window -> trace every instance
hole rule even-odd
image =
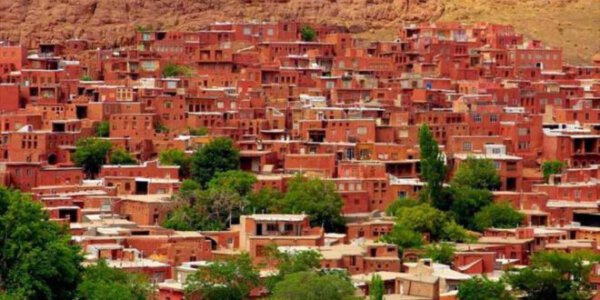
[[[284,226],[284,230],[287,232],[289,232],[293,231],[294,227],[293,224],[285,224]]]
[[[490,122],[497,122],[498,120],[498,116],[496,114],[492,114],[491,116],[490,114]]]
[[[463,145],[463,151],[472,151],[472,146],[471,142],[464,142]]]
[[[525,150],[529,148],[529,142],[519,142],[518,148],[521,150]]]
[[[367,132],[367,128],[363,126],[359,127],[357,129],[357,134],[360,135],[365,135]]]
[[[277,231],[278,229],[277,224],[267,224],[267,231]]]
[[[519,136],[525,136],[529,135],[529,129],[527,128],[519,128],[518,132]]]
[[[474,122],[478,122],[478,123],[482,121],[481,115],[480,114],[476,114],[474,115],[473,116],[473,120]]]

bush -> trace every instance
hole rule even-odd
[[[102,121],[97,125],[96,130],[96,136],[99,137],[109,137],[110,131],[110,125],[108,121]]]
[[[301,37],[303,41],[314,41],[316,37],[316,33],[314,29],[311,27],[307,25],[306,25],[301,28]]]
[[[193,73],[191,68],[187,66],[175,64],[173,63],[169,63],[164,66],[163,71],[163,77],[170,77],[185,76],[189,76]]]
[[[543,175],[545,181],[548,181],[549,177],[554,174],[558,174],[561,173],[565,165],[564,162],[557,160],[547,160],[549,161],[545,161],[542,165],[541,168]]]

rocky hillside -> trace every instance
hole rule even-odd
[[[348,26],[352,32],[361,33],[366,37],[379,38],[391,36],[395,27],[405,21],[441,20],[488,21],[513,24],[521,31],[530,36],[538,36],[552,45],[562,46],[574,54],[567,57],[577,62],[588,59],[600,49],[600,27],[597,22],[600,18],[600,9],[597,0],[144,0],[0,0],[0,37],[30,43],[76,37],[92,39],[105,44],[125,44],[131,42],[135,28],[139,25],[165,29],[194,30],[206,24],[217,21],[265,20],[273,21],[294,19]]]

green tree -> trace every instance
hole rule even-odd
[[[153,292],[152,288],[147,278],[139,274],[125,272],[121,270],[109,267],[105,260],[100,260],[97,264],[86,268],[83,274],[83,280],[77,289],[78,295],[78,299],[89,300],[127,300],[132,299],[141,300],[150,299]]]
[[[207,127],[201,126],[203,127],[195,128],[189,128],[190,135],[195,136],[204,136],[208,135],[209,131]]]
[[[209,188],[227,188],[237,192],[240,196],[244,197],[248,195],[252,190],[253,186],[257,181],[256,177],[250,173],[238,170],[232,170],[218,173],[210,180],[208,184]]]
[[[433,241],[441,238],[444,225],[449,221],[445,213],[433,207],[427,203],[422,203],[418,205],[410,207],[403,207],[397,210],[396,215],[396,223],[419,233],[428,233]]]
[[[132,165],[137,164],[137,162],[133,156],[127,151],[126,150],[121,148],[116,148],[118,149],[113,150],[110,156],[110,163],[114,165]]]
[[[300,213],[304,212],[310,216],[312,226],[322,226],[328,231],[338,230],[344,225],[344,221],[341,215],[341,211],[343,204],[341,197],[337,192],[333,183],[324,181],[318,178],[311,178],[307,179],[297,174],[289,183],[287,192],[282,201],[282,206],[285,213]]]
[[[438,243],[436,244],[431,244],[425,247],[425,252],[424,256],[431,259],[436,262],[443,264],[450,265],[453,263],[454,259],[455,246],[450,243]]]
[[[267,248],[267,257],[270,264],[278,270],[277,274],[268,278],[267,285],[271,291],[277,283],[283,280],[286,275],[299,272],[314,271],[318,270],[320,267],[321,254],[315,250],[299,251],[291,253],[289,252],[283,252],[278,250],[276,244],[270,244]]]
[[[247,196],[247,206],[245,212],[250,213],[278,213],[282,211],[282,204],[283,194],[277,190],[270,188],[261,188],[260,190],[252,192]]]
[[[592,262],[596,262],[600,261],[597,254],[584,251],[572,253],[568,253],[556,251],[544,251],[535,253],[532,258],[529,267],[505,273],[505,278],[516,294],[524,296],[522,298],[528,300],[556,300],[560,299],[585,300],[590,299],[593,294],[589,280],[589,276],[593,266]]]
[[[500,299],[507,300],[514,299],[506,289],[506,286],[503,281],[492,281],[485,277],[474,277],[470,279],[462,282],[459,286],[457,295],[459,300],[495,300]]]
[[[157,122],[155,123],[154,124],[155,132],[158,133],[167,133],[171,130],[169,128],[162,123],[161,122]]]
[[[86,74],[82,76],[80,80],[85,82],[90,81],[94,80],[93,79],[90,75]]]
[[[225,187],[211,187],[205,190],[201,190],[196,182],[187,180],[182,185],[180,191],[175,197],[180,204],[169,213],[162,225],[167,228],[186,231],[193,230],[224,230],[244,211],[245,201],[235,190]]]
[[[488,228],[494,227],[495,228],[513,228],[518,226],[523,220],[525,216],[514,209],[510,202],[502,202],[498,203],[492,203],[486,206],[480,211],[475,214],[474,219],[474,225],[475,229],[482,231]]]
[[[189,179],[184,179],[186,180],[183,180],[179,190],[179,194],[185,199],[189,199],[189,197],[185,197],[202,190],[200,184],[193,180]],[[193,204],[193,201],[187,201],[191,204]]]
[[[160,151],[159,158],[160,163],[164,165],[179,166],[179,175],[181,178],[185,178],[189,177],[190,173],[190,169],[191,159],[190,157],[186,155],[184,151],[176,149],[169,149],[161,152]]]
[[[190,76],[193,72],[193,71],[190,67],[182,65],[180,65],[172,63],[168,63],[164,66],[163,71],[163,77],[169,77],[186,76]]]
[[[76,289],[81,277],[81,268],[80,264],[82,260],[79,247],[71,244],[70,237],[64,228],[49,220],[47,212],[43,210],[40,204],[34,202],[28,197],[17,191],[0,188],[0,290],[6,293],[11,297],[27,299],[74,299]]]
[[[488,159],[480,159],[469,157],[464,161],[462,162],[453,178],[451,183],[453,187],[459,186],[464,187],[468,187],[474,189],[491,190],[495,190],[499,188],[501,184],[500,177],[492,160]]]
[[[420,204],[418,200],[411,198],[402,197],[391,203],[390,204],[386,209],[386,214],[391,216],[395,216],[400,209],[404,207],[412,207],[417,206]]]
[[[465,228],[458,224],[452,219],[443,225],[442,230],[442,235],[441,239],[445,241],[458,242],[464,243],[465,242],[473,242],[476,238],[471,235]]]
[[[329,274],[313,272],[297,272],[285,276],[283,280],[276,284],[271,299],[276,300],[319,300],[323,299],[334,300],[353,300],[358,299],[355,295],[355,289],[351,282],[348,278],[337,274]]]
[[[108,121],[102,121],[97,125],[96,130],[96,137],[105,137],[103,138],[109,137],[110,129],[110,125]]]
[[[383,300],[384,292],[384,282],[381,277],[377,274],[376,274],[371,277],[371,280],[369,286],[369,299],[372,300]]]
[[[245,253],[237,257],[221,261],[213,261],[207,266],[201,268],[193,274],[188,276],[185,290],[187,297],[193,297],[198,295],[207,300],[229,300],[248,299],[251,289],[258,286],[260,283],[259,271],[253,264],[249,255]]]
[[[403,224],[395,224],[391,231],[387,234],[380,238],[382,241],[387,243],[394,244],[398,247],[398,253],[401,258],[405,250],[413,248],[420,248],[423,244],[423,235],[420,233],[410,228]]]
[[[431,202],[434,207],[441,208],[447,207],[442,191],[446,170],[443,157],[439,150],[438,144],[427,125],[423,124],[420,128],[419,133],[420,163],[421,175],[427,183],[424,193],[427,200]]]
[[[153,30],[152,25],[145,25],[137,24],[135,27],[137,32],[146,33],[148,33],[152,31]]]
[[[316,31],[311,27],[307,25],[306,25],[301,28],[301,39],[304,41],[309,41],[307,42],[314,41],[316,37]]]
[[[451,189],[454,200],[452,202],[451,209],[458,224],[459,224],[469,229],[476,229],[474,221],[474,215],[492,202],[492,193],[487,190],[475,189],[463,186],[459,186],[457,187],[452,187]]]
[[[207,214],[208,219],[215,221],[215,223],[220,225],[221,229],[225,229],[229,224],[233,223],[233,220],[238,218],[242,211],[244,211],[245,201],[236,191],[225,187],[213,187],[201,192],[198,201],[195,205],[196,209],[199,209],[203,214]]]
[[[198,182],[205,188],[216,173],[239,169],[240,160],[239,151],[235,148],[232,139],[220,137],[213,140],[195,152],[191,160],[191,172],[192,178]]]
[[[201,230],[207,228],[207,222],[193,207],[188,204],[182,204],[182,205],[170,211],[165,219],[161,225],[166,228],[181,231],[190,231]]]
[[[563,161],[557,160],[549,160],[542,163],[541,168],[543,175],[545,181],[547,182],[550,176],[554,174],[560,174],[562,171],[565,165]]]
[[[111,146],[109,141],[96,138],[85,138],[79,140],[76,144],[76,149],[73,155],[73,160],[76,166],[82,167],[88,178],[94,178],[99,173],[100,169],[106,162],[106,158]]]

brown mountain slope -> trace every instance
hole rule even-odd
[[[355,32],[365,32],[365,36],[379,37],[392,35],[395,27],[405,21],[435,20],[486,21],[512,24],[528,36],[536,36],[552,45],[564,47],[570,60],[576,62],[587,61],[596,52],[600,51],[600,0],[253,0],[56,0],[0,0],[0,37],[29,42],[57,40],[73,37],[87,38],[101,41],[105,44],[119,44],[131,42],[136,24],[164,29],[195,30],[206,24],[217,21],[266,20],[298,20],[320,22],[348,26]]]

